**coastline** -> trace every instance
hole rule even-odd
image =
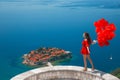
[[[118,68],[116,69],[111,72],[110,73],[115,76],[119,78],[120,80],[120,68]]]

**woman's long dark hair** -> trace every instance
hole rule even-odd
[[[85,33],[85,37],[88,41],[89,45],[93,42],[92,41],[90,37],[89,33],[86,33],[85,31],[84,35]]]

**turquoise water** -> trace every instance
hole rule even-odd
[[[120,31],[119,32],[120,28],[119,29],[120,23],[120,2],[119,0],[113,1],[115,0],[108,1],[110,0],[102,1],[102,0],[95,2],[95,0],[88,1],[88,0],[83,1],[81,0],[71,0],[67,1],[61,0],[56,0],[26,1],[15,1],[17,0],[8,1],[0,0],[0,55],[1,53],[0,60],[0,80],[8,80],[15,75],[28,70],[32,69],[32,68],[21,64],[21,56],[26,53],[37,48],[46,46],[47,47],[56,47],[71,51],[73,56],[72,60],[68,62],[61,63],[60,65],[72,65],[83,66],[83,63],[82,56],[79,52],[81,47],[82,36],[83,32],[89,32],[92,38],[92,39],[96,39],[95,28],[93,25],[94,21],[96,21],[101,18],[106,18],[109,22],[113,22],[117,26],[116,37],[111,41],[110,42],[110,46],[102,48],[98,46],[98,44],[91,46],[91,56],[93,60],[95,67],[96,68],[103,71],[108,72],[110,72],[115,69],[119,67],[120,67],[120,57],[119,51],[120,49],[119,45],[120,35],[119,37]],[[113,60],[108,59],[111,55],[113,56]]]

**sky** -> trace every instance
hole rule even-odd
[[[22,4],[23,5],[29,5],[29,6],[33,5],[31,6],[36,5],[48,5],[60,7],[87,7],[85,6],[90,7],[105,8],[112,8],[119,9],[120,7],[120,0],[96,0],[98,1],[94,0],[0,0],[0,7],[4,5],[9,5],[7,4],[12,5],[18,5]]]

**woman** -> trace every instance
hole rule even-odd
[[[84,71],[87,71],[87,59],[88,59],[92,67],[92,70],[94,70],[94,66],[91,58],[90,57],[90,49],[89,48],[92,43],[92,41],[88,33],[83,33],[84,41],[83,39],[81,52],[82,53],[84,62]]]

